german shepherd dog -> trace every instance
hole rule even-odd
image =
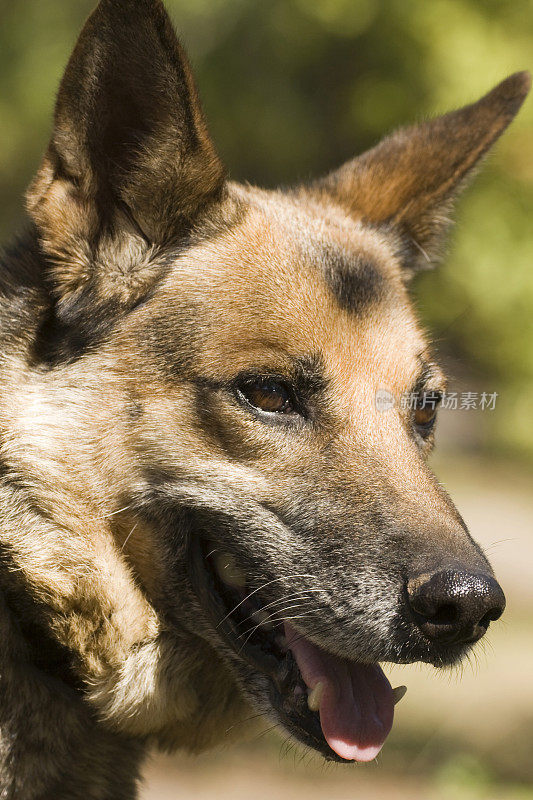
[[[0,796],[6,800],[132,800],[143,756],[149,746],[200,752],[265,717],[303,744],[332,760],[370,761],[379,751],[392,725],[394,703],[404,688],[392,689],[378,662],[455,664],[503,612],[505,598],[479,546],[426,464],[443,380],[409,302],[408,279],[437,260],[453,200],[475,166],[515,116],[530,86],[527,73],[514,74],[473,105],[398,132],[323,179],[285,191],[266,191],[229,182],[206,129],[189,66],[160,0],[102,0],[81,34],[60,87],[51,142],[28,194],[29,230],[3,253],[1,271],[1,515]],[[377,408],[376,395],[386,389],[397,401],[387,410]],[[416,392],[416,408],[404,408],[400,397]]]

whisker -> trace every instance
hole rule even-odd
[[[125,548],[127,543],[136,529],[138,525],[138,523],[136,523],[128,535],[123,544],[121,548],[121,550],[125,550],[123,549]]]
[[[292,593],[284,596],[261,607],[260,611],[264,611],[274,606],[279,605],[287,601],[296,599],[299,597],[304,597],[308,594],[314,592],[319,593],[323,591],[320,589],[307,589],[301,591]],[[253,612],[238,623],[238,626],[242,625],[253,617]]]
[[[268,586],[280,581],[296,578],[315,578],[316,576],[303,573],[305,574],[294,574],[280,577],[266,582],[246,595],[233,609],[229,611],[223,619],[218,623],[217,628],[222,624],[244,603],[251,597]]]
[[[225,734],[227,734],[235,728],[240,725],[242,725],[253,720],[264,716],[264,712],[261,712],[247,717],[241,720],[239,720],[225,730]]]
[[[254,742],[263,737],[277,728],[281,728],[282,730],[282,726],[281,723],[277,723],[267,728],[267,729],[261,732],[249,741]]]
[[[483,547],[487,551],[491,550],[494,548],[506,543],[519,541],[518,540],[519,537],[509,537],[501,540],[497,540]]]
[[[271,619],[276,619],[276,627],[283,623],[283,620],[288,618],[285,615],[285,611],[291,611],[292,609],[305,608],[305,605],[300,601],[292,604],[289,604],[277,611],[269,615],[258,623],[244,631],[238,634],[239,638],[252,634],[262,626],[265,626],[269,624]],[[282,619],[279,618],[280,615],[283,615]],[[248,642],[249,635],[246,640]]]
[[[124,512],[131,508],[133,504],[130,503],[126,506],[113,512],[90,518],[87,519],[88,522],[94,522],[103,520],[108,519],[114,516]]]
[[[279,625],[283,624],[284,621],[287,620],[299,619],[311,614],[316,613],[316,609],[314,607],[308,611],[297,615],[293,615],[285,616],[284,619],[279,621]],[[247,637],[244,641],[239,650],[239,654],[241,652],[253,634],[263,625],[267,622],[267,619],[254,627],[249,633]]]

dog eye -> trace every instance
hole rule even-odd
[[[274,379],[266,378],[259,378],[248,380],[240,384],[238,391],[243,398],[251,405],[255,408],[267,413],[278,414],[288,414],[297,413],[293,394],[290,388],[282,382]]]
[[[419,434],[424,438],[428,438],[434,427],[436,419],[438,406],[442,398],[442,393],[437,391],[423,392],[419,394],[416,407],[414,413],[414,423]]]

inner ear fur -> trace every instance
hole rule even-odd
[[[406,269],[410,271],[431,267],[439,255],[453,202],[480,161],[516,115],[529,90],[531,81],[529,73],[521,72],[510,76],[477,102],[429,121],[395,132],[371,150],[349,162],[316,184],[314,189],[341,204],[353,218],[387,229],[396,240],[398,253]]]
[[[102,0],[84,27],[63,77],[56,104],[54,131],[43,163],[27,194],[28,209],[37,226],[43,249],[50,259],[52,285],[59,301],[70,304],[73,298],[89,288],[109,299],[127,302],[144,291],[153,278],[152,257],[154,250],[185,236],[203,209],[221,196],[226,178],[208,133],[189,66],[161,0]]]

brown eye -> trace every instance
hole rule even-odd
[[[435,424],[438,406],[441,400],[442,396],[440,392],[424,392],[419,395],[414,413],[414,421],[417,431],[423,438],[427,438],[431,433]]]
[[[274,379],[264,378],[255,379],[247,381],[240,385],[238,391],[252,406],[264,412],[276,414],[288,414],[295,413],[295,409],[292,393],[288,386],[281,382]]]

